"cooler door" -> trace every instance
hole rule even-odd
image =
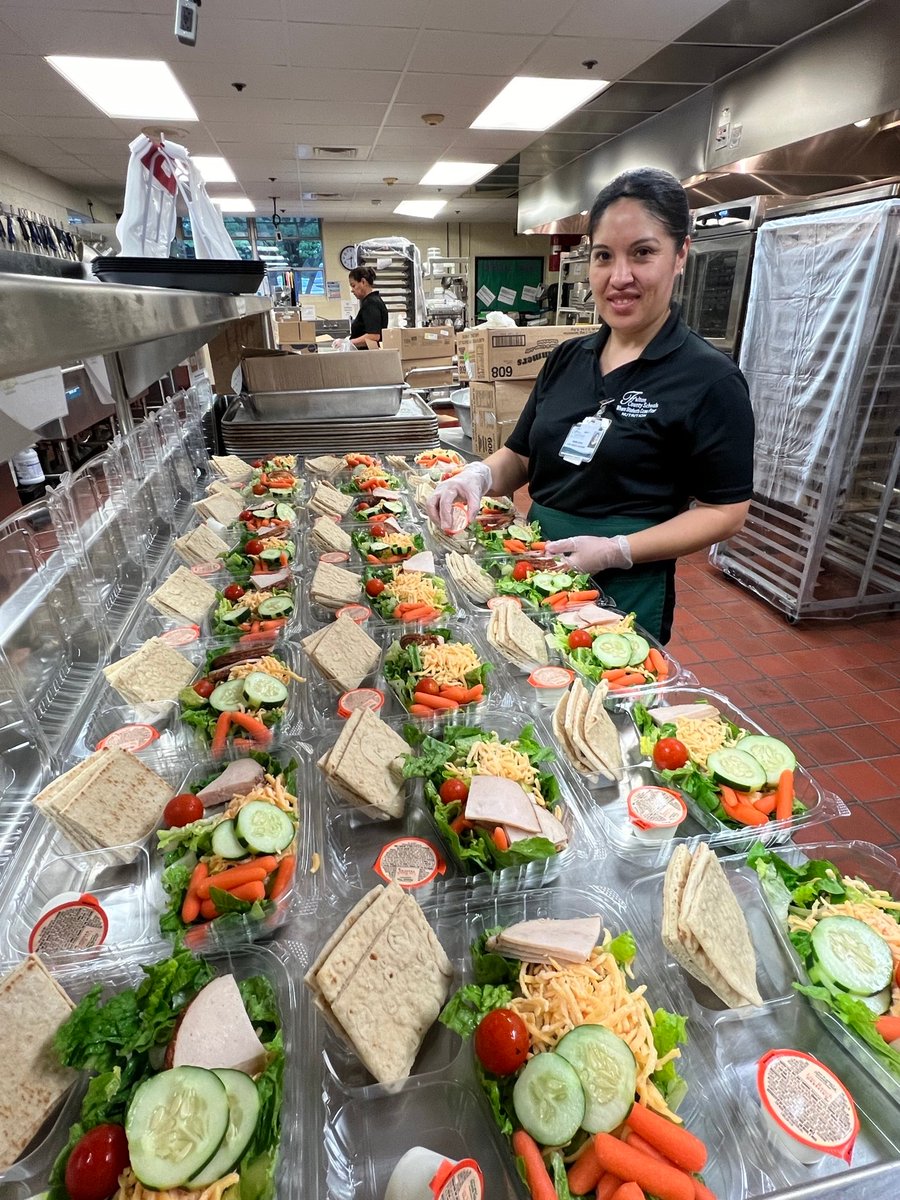
[[[749,279],[749,271],[755,234],[749,233],[697,241],[692,245],[686,269],[683,296],[683,316],[688,325],[712,344],[736,358]]]

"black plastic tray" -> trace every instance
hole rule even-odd
[[[236,294],[255,294],[265,274],[265,265],[263,261],[216,260],[156,259],[133,257],[97,258],[92,263],[93,274],[101,281],[111,283]]]

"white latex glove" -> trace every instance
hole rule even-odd
[[[579,571],[592,575],[611,569],[630,569],[633,564],[630,548],[627,538],[621,535],[611,538],[581,535],[569,538],[547,542],[545,548],[547,553],[561,555],[566,563]]]
[[[469,463],[462,471],[450,478],[439,483],[428,501],[428,511],[432,521],[445,532],[452,532],[452,510],[455,502],[462,501],[466,503],[468,523],[474,520],[484,496],[491,487],[492,479],[490,468],[483,462]]]
[[[332,350],[338,352],[342,352],[351,350],[355,348],[350,343],[349,339],[335,338],[332,343]]]

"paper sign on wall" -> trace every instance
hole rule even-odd
[[[301,305],[301,321],[316,321],[316,308],[314,304]]]
[[[333,280],[327,280],[325,285],[326,289],[326,296],[327,300],[340,300],[341,296],[341,286],[339,281]]]
[[[356,314],[357,308],[355,301],[351,300],[343,300],[341,303],[341,309],[342,317],[352,321]]]
[[[505,286],[501,287],[497,298],[500,303],[507,306],[511,305],[515,302],[517,294],[515,290]]]
[[[496,299],[495,295],[487,285],[484,285],[480,288],[479,288],[476,294],[477,299],[485,306],[489,306]]]
[[[524,285],[521,290],[521,294],[523,301],[534,303],[537,302],[538,296],[539,288],[531,285]]]

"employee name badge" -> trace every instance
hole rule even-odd
[[[595,415],[582,420],[571,427],[560,450],[560,457],[570,464],[580,465],[591,461],[611,424],[611,418]]]

